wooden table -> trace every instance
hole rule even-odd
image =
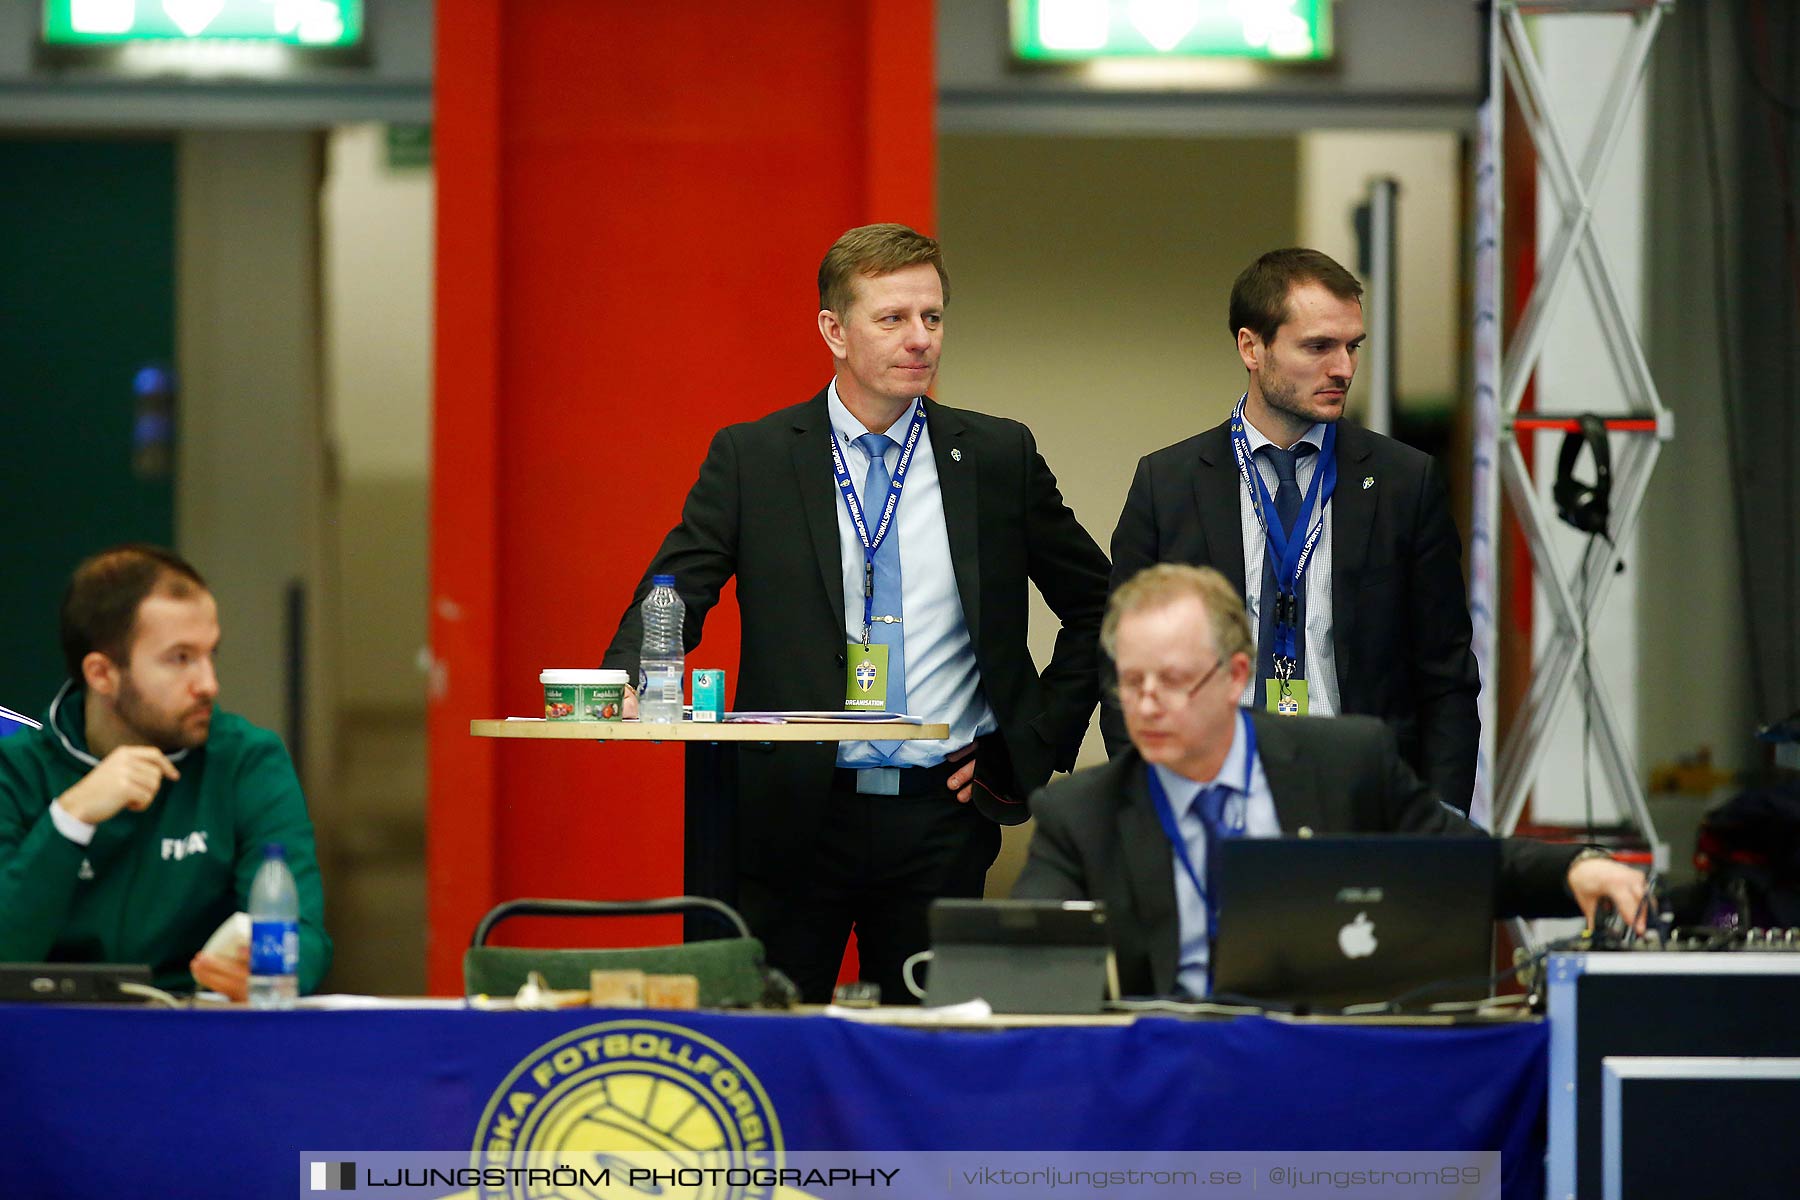
[[[812,722],[787,724],[695,722],[661,723],[630,721],[586,721],[530,719],[474,720],[469,724],[472,736],[533,739],[710,743],[745,742],[749,743],[932,740],[948,738],[948,725],[875,722]]]
[[[735,743],[818,743],[871,740],[937,740],[949,737],[947,723],[915,724],[864,722],[813,722],[786,724],[697,722],[582,721],[531,719],[476,719],[469,723],[472,736],[551,741],[684,742],[684,887],[687,894],[712,897],[736,908],[735,832],[736,770]],[[689,941],[717,935],[704,912],[684,916],[684,932]]]

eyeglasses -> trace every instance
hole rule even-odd
[[[1218,659],[1212,668],[1191,683],[1184,683],[1179,677],[1172,679],[1160,679],[1154,676],[1141,679],[1122,679],[1109,690],[1113,699],[1123,705],[1134,705],[1153,694],[1166,708],[1175,709],[1185,707],[1222,667],[1225,660]]]

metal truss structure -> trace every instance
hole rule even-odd
[[[1666,848],[1656,837],[1644,789],[1605,684],[1586,667],[1587,628],[1605,604],[1626,541],[1638,520],[1648,481],[1664,443],[1673,436],[1673,417],[1662,401],[1596,234],[1593,196],[1618,145],[1631,104],[1641,89],[1652,44],[1671,0],[1496,0],[1493,18],[1505,79],[1511,82],[1561,218],[1500,366],[1500,480],[1525,533],[1534,570],[1548,600],[1553,626],[1548,643],[1536,659],[1529,691],[1499,753],[1493,811],[1494,831],[1509,834],[1516,825],[1543,759],[1552,726],[1571,691],[1584,696],[1602,771],[1611,791],[1652,846],[1658,867],[1665,866]],[[1626,396],[1627,412],[1602,415],[1615,450],[1610,538],[1591,537],[1578,563],[1565,572],[1548,537],[1556,516],[1538,495],[1519,443],[1539,431],[1578,428],[1577,412],[1520,411],[1528,383],[1539,362],[1557,300],[1577,276],[1585,286],[1586,298],[1599,322],[1608,358]],[[1552,106],[1546,80],[1523,18],[1576,14],[1616,14],[1633,24],[1608,81],[1597,120],[1578,159]],[[1504,84],[1497,76],[1490,84],[1497,96]]]

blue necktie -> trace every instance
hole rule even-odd
[[[1290,539],[1296,534],[1295,525],[1303,496],[1297,480],[1297,457],[1316,452],[1316,447],[1301,441],[1290,451],[1267,444],[1256,451],[1268,459],[1276,473],[1278,484],[1274,498],[1277,519]],[[1267,681],[1274,678],[1273,660],[1276,599],[1280,590],[1276,577],[1276,566],[1271,548],[1265,545],[1258,637],[1258,690],[1253,707],[1266,707]],[[1304,583],[1303,579],[1297,591],[1295,655],[1297,662],[1293,678],[1304,678]]]
[[[1207,913],[1208,959],[1208,990],[1210,994],[1212,965],[1215,961],[1221,901],[1218,866],[1222,839],[1238,836],[1239,831],[1228,827],[1223,811],[1235,793],[1233,788],[1220,784],[1215,784],[1201,789],[1193,802],[1193,810],[1205,827],[1207,838],[1204,860],[1205,904]]]
[[[1194,809],[1207,833],[1206,864],[1206,884],[1210,896],[1214,885],[1214,868],[1218,844],[1222,838],[1235,836],[1235,831],[1228,829],[1224,816],[1225,807],[1230,801],[1234,793],[1233,788],[1220,784],[1215,784],[1204,788],[1198,793],[1193,803]]]
[[[888,645],[888,677],[886,693],[886,710],[894,712],[906,712],[904,648],[902,579],[897,515],[877,549],[874,560],[871,642]],[[870,457],[861,497],[870,537],[874,536],[884,509],[891,480],[884,454],[895,442],[881,433],[867,433],[855,439],[855,445]],[[872,743],[890,756],[904,743]],[[883,621],[883,617],[897,618],[893,621]]]

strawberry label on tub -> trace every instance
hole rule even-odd
[[[544,695],[544,718],[549,720],[615,721],[623,718],[623,702],[628,673],[620,670],[580,669],[545,669],[539,673]]]

